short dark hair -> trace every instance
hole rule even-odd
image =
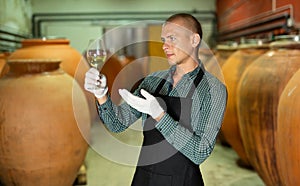
[[[179,13],[175,14],[169,17],[166,21],[167,22],[172,22],[176,20],[182,19],[185,20],[185,24],[187,24],[187,27],[193,31],[193,32],[198,33],[201,39],[202,39],[202,27],[200,23],[195,17],[190,14],[186,13]]]

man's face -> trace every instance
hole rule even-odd
[[[175,22],[168,22],[163,25],[161,35],[161,39],[164,44],[163,45],[163,49],[165,53],[169,63],[171,65],[181,64],[182,63],[191,56],[193,49],[192,42],[193,32],[182,26],[183,24],[179,21]]]

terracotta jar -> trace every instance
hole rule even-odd
[[[215,51],[210,50],[208,47],[206,48],[201,47],[199,50],[199,57],[204,65],[206,70],[215,76],[222,82],[225,83],[224,78],[221,67],[222,67],[225,62],[229,57],[232,54],[237,50],[237,45],[235,44],[218,44]]]
[[[67,39],[56,38],[51,39],[47,38],[37,38],[35,39],[25,39],[21,41],[22,48],[19,49],[15,51],[10,55],[9,59],[46,59],[50,58],[61,59],[61,62],[60,67],[67,73],[72,76],[73,76],[82,57],[82,55],[75,49],[70,46],[70,41]]]
[[[226,110],[222,126],[221,131],[225,139],[239,156],[237,163],[241,166],[247,168],[252,168],[252,167],[246,155],[240,132],[238,119],[237,108],[237,86],[240,80],[243,73],[247,68],[250,64],[262,55],[269,50],[268,44],[262,43],[261,40],[246,40],[246,43],[238,45],[238,50],[231,55],[230,56],[223,65],[222,69],[228,93],[228,98]]]
[[[221,81],[225,84],[224,76],[222,71],[222,67],[223,65],[226,61],[237,49],[237,43],[235,42],[231,42],[223,44],[219,44],[216,46],[216,50],[214,52],[214,56],[211,58],[210,59],[205,66],[208,71],[216,76]],[[223,130],[220,130],[217,137],[221,144],[225,146],[231,146],[226,140],[222,131]]]
[[[221,68],[227,60],[232,54],[238,50],[238,44],[235,42],[230,42],[232,43],[225,44],[221,44],[217,45],[216,50],[215,56],[217,61]]]
[[[85,59],[79,51],[70,46],[70,42],[68,39],[58,38],[38,38],[34,39],[26,39],[21,42],[22,48],[15,51],[10,55],[8,59],[12,60],[13,59],[46,59],[50,58],[61,59],[60,67],[67,73],[75,78],[84,92],[87,100],[88,100],[90,115],[93,120],[98,120],[98,115],[95,109],[95,99],[93,95],[84,90],[84,80],[86,71],[89,69],[89,66]]]
[[[77,173],[85,158],[88,146],[87,141],[89,137],[90,123],[90,118],[88,110],[88,105],[83,92],[76,81],[69,75],[59,68],[60,60],[40,59],[9,60],[10,72],[0,79],[0,145],[0,180],[5,185],[20,185],[67,186],[71,186],[77,175]]]
[[[237,93],[238,103],[238,110],[239,124],[243,142],[248,159],[249,158],[250,162],[267,186],[282,185],[283,184],[279,176],[278,164],[276,160],[278,155],[280,156],[286,152],[280,152],[280,154],[276,154],[276,139],[275,135],[278,125],[283,123],[277,123],[278,104],[281,94],[287,83],[294,74],[300,67],[300,53],[299,44],[292,41],[279,40],[270,44],[271,48],[268,52],[253,62],[246,70],[240,80]],[[287,36],[286,39],[292,39],[295,37]],[[282,36],[277,39],[282,39]]]
[[[6,62],[7,59],[9,55],[9,53],[0,53],[0,78],[4,76],[9,70],[8,66]]]
[[[300,132],[299,112],[300,108],[300,70],[298,70],[288,83],[282,93],[280,97],[278,108],[278,125],[277,130],[275,134],[276,144],[276,150],[278,165],[279,174],[283,184],[287,186],[300,185],[300,155],[300,142],[299,138]],[[297,57],[300,58],[300,56]]]

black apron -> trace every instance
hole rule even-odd
[[[156,121],[151,117],[149,115],[144,124],[143,133],[144,137],[143,144],[140,154],[138,163],[132,183],[132,186],[200,186],[204,185],[199,165],[195,164],[189,159],[171,145],[155,127]],[[201,67],[194,81],[194,85],[190,90],[186,98],[178,97],[174,97],[163,95],[159,95],[159,92],[166,82],[166,79],[163,79],[153,95],[157,98],[164,109],[173,119],[177,121],[188,130],[193,133],[190,120],[192,100],[192,97],[195,89],[201,80],[204,73]]]

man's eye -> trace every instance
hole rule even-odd
[[[176,39],[174,36],[170,36],[170,40],[173,41],[177,40]]]

